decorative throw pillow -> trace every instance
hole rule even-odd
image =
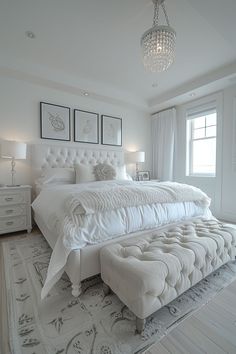
[[[96,180],[100,181],[103,180],[114,180],[116,176],[116,172],[114,168],[110,165],[105,163],[100,163],[93,167],[93,172],[96,178]]]

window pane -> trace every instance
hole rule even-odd
[[[192,173],[195,174],[215,174],[216,154],[216,138],[212,138],[212,139],[193,141],[192,148]]]
[[[201,128],[199,129],[195,129],[193,132],[193,139],[195,139],[204,138],[205,136],[205,128]]]
[[[205,126],[205,116],[204,116],[197,118],[193,119],[193,129],[200,128],[206,127]]]
[[[216,113],[212,113],[214,114],[210,114],[206,116],[206,124],[207,126],[212,125],[216,125]]]
[[[207,127],[206,130],[206,137],[216,136],[216,126],[210,126],[212,127]]]

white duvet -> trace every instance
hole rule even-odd
[[[116,208],[115,205],[111,208],[109,199],[107,203],[110,209],[102,211],[91,210],[86,213],[86,208],[81,213],[82,200],[86,206],[86,196],[100,194],[103,190],[111,194],[113,190],[119,190],[123,188],[138,188],[147,186],[152,188],[156,188],[163,186],[161,194],[163,194],[163,188],[168,188],[165,184],[150,182],[116,181],[102,181],[72,185],[63,185],[44,188],[32,205],[33,209],[41,218],[49,229],[54,233],[59,235],[53,251],[48,270],[47,278],[42,291],[42,299],[46,296],[52,286],[56,283],[63,273],[69,253],[75,249],[81,249],[87,245],[102,242],[112,238],[138,231],[158,227],[162,225],[194,217],[201,216],[208,218],[213,217],[208,207],[210,201],[205,194],[199,190],[195,188],[187,186],[187,190],[181,194],[180,200],[178,203],[174,188],[170,190],[170,195],[164,200],[172,202],[163,202],[163,196],[160,195],[161,204],[156,198],[155,203],[138,205],[129,201],[129,206],[120,207]],[[183,184],[178,187],[182,188]]]

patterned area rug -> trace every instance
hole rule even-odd
[[[16,241],[10,241],[3,244],[9,320],[9,325],[11,346],[13,354],[128,354],[141,353],[153,343],[159,340],[194,311],[198,309],[205,304],[220,291],[236,279],[236,262],[231,262],[216,271],[168,305],[161,309],[149,318],[144,332],[140,335],[135,334],[135,317],[113,293],[104,297],[102,283],[99,275],[83,283],[83,293],[78,299],[71,296],[70,282],[65,274],[43,303],[40,299],[40,293],[45,277],[51,252],[51,250],[43,237],[39,234]]]

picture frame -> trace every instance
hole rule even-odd
[[[101,118],[101,142],[103,145],[118,146],[122,146],[122,118],[115,117],[106,115],[102,115]]]
[[[57,140],[70,141],[71,139],[70,111],[70,107],[63,106],[45,102],[40,102],[40,137],[43,139]]]
[[[97,113],[81,110],[75,109],[74,112],[74,141],[82,143],[99,144],[99,114]]]
[[[138,171],[137,173],[138,181],[150,181],[150,171]]]

